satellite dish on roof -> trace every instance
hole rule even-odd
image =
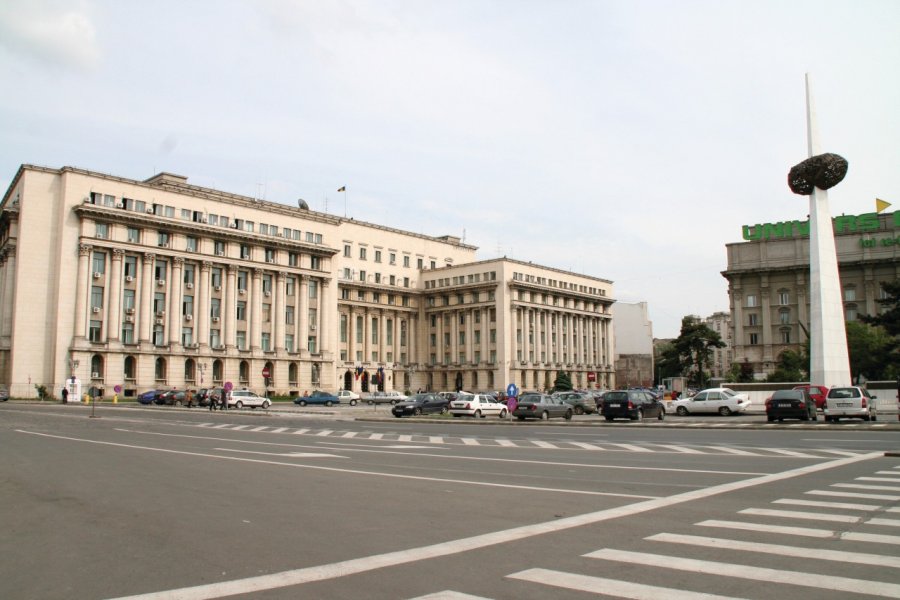
[[[301,198],[297,200],[298,207],[301,209],[308,210],[309,210],[309,207],[306,201]]]

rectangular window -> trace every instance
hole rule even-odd
[[[161,292],[154,293],[154,302],[153,311],[156,315],[161,316],[165,313],[166,302],[165,293]]]
[[[291,252],[288,254],[289,260],[289,266],[294,267],[300,267],[300,255],[295,252]]]
[[[285,306],[285,324],[290,325],[294,324],[294,306]]]
[[[105,223],[101,223],[97,222],[95,225],[95,237],[101,239],[108,239],[109,235],[109,225]]]
[[[271,321],[271,304],[267,303],[262,303],[262,321],[267,323]]]
[[[137,275],[137,257],[131,256],[126,256],[124,259],[124,276],[129,277],[135,278]]]
[[[194,301],[193,303],[194,297],[191,295],[184,295],[183,298],[183,315],[193,315],[193,307]]]
[[[294,352],[294,334],[285,334],[285,350],[290,353]]]
[[[758,334],[756,333],[750,333],[749,336],[749,345],[758,345]]]
[[[210,318],[221,318],[221,298],[210,298]]]
[[[236,304],[236,319],[239,321],[246,321],[246,301],[238,301]]]
[[[132,323],[125,322],[122,325],[121,334],[122,344],[134,344],[134,324]]]
[[[382,252],[379,250],[375,250],[375,257],[374,259],[376,263],[380,263],[382,258]]]
[[[91,306],[93,310],[95,308],[100,309],[103,307],[103,294],[104,288],[100,286],[92,286],[91,291]]]
[[[215,328],[217,329],[210,329],[209,340],[209,345],[213,348],[217,348],[222,345],[220,331],[222,330]]]
[[[345,243],[344,248],[343,256],[349,258],[351,255],[351,246],[346,244]]]
[[[309,336],[308,339],[308,351],[313,354],[317,352],[317,345],[316,340],[318,339],[314,336]]]
[[[310,256],[310,269],[315,270],[321,270],[321,258],[317,256]]]
[[[759,325],[758,320],[758,315],[753,313],[749,314],[748,315],[748,325],[751,326],[755,326]]]
[[[395,265],[396,263],[396,254],[392,252],[389,255],[389,264],[391,265]]]
[[[363,317],[358,315],[356,318],[356,326],[355,330],[356,336],[356,342],[359,344],[363,343],[364,339],[363,324]]]
[[[790,338],[790,330],[784,329],[786,330],[781,330],[781,338],[782,344],[789,344],[791,343]]]
[[[247,288],[248,278],[248,271],[238,271],[237,276],[237,289],[246,292]]]
[[[92,255],[92,269],[94,273],[105,274],[105,264],[106,254],[102,252],[94,252]]]
[[[318,297],[318,281],[314,280],[309,280],[308,291],[309,291],[308,296],[310,299],[314,299]]]
[[[410,265],[410,257],[408,256],[404,256],[403,259],[403,266],[405,267],[409,267]]]
[[[348,318],[346,314],[340,314],[339,335],[339,340],[342,344],[347,342],[347,334]]]
[[[182,337],[181,342],[183,346],[188,346],[193,344],[193,337],[192,328],[186,327],[182,327]]]
[[[198,248],[198,239],[193,236],[186,236],[186,250],[190,252],[197,252]]]
[[[185,289],[191,289],[195,282],[195,266],[192,264],[185,264],[183,272],[183,283],[191,285]]]
[[[225,242],[217,240],[214,243],[214,251],[216,256],[225,256]]]
[[[158,240],[157,245],[161,248],[169,248],[169,233],[161,231],[158,234]]]
[[[417,261],[417,268],[421,270],[423,268],[424,264],[424,259],[422,258],[418,258]]]
[[[222,268],[218,267],[211,268],[211,285],[221,288],[222,282]]]
[[[123,292],[123,309],[127,311],[134,311],[135,307],[135,302],[136,294],[135,290],[131,289],[124,289]]]
[[[757,299],[756,295],[750,294],[748,294],[746,298],[746,307],[751,308],[755,308],[757,305]]]
[[[92,342],[101,342],[102,321],[91,320],[89,330],[89,340]]]
[[[359,250],[359,256],[360,260],[366,260],[367,252],[367,248],[363,247],[362,246]]]
[[[164,330],[162,324],[155,324],[153,331],[153,345],[159,347],[165,345],[164,334]]]
[[[236,331],[236,344],[238,349],[243,351],[247,349],[246,344],[246,331]]]
[[[287,277],[285,281],[285,290],[286,296],[293,297],[295,292],[296,279],[293,277]]]
[[[787,305],[790,303],[789,292],[784,290],[779,291],[778,295],[779,305]]]
[[[271,351],[270,342],[270,333],[266,332],[261,332],[261,347],[262,351],[266,352]]]

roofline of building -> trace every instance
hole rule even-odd
[[[383,231],[398,233],[427,240],[431,242],[477,251],[478,247],[460,242],[452,242],[445,238],[454,236],[432,236],[345,217],[335,216],[309,209],[303,209],[272,201],[257,199],[232,193],[187,183],[187,177],[167,172],[161,172],[143,181],[108,174],[70,166],[55,168],[29,164],[22,164],[10,184],[3,198],[3,206],[22,175],[27,169],[52,174],[62,174],[68,172],[146,188],[152,190],[167,190],[251,208],[266,207],[274,212],[294,217],[299,216],[320,222],[334,224],[351,223]]]

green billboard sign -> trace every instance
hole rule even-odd
[[[743,240],[754,241],[774,239],[786,239],[809,236],[810,226],[809,220],[802,221],[795,220],[773,223],[756,224],[752,226],[744,225],[742,229]],[[832,218],[835,234],[848,233],[870,233],[880,231],[882,222],[879,218],[879,213],[872,212],[859,215],[843,215]],[[900,227],[900,211],[895,211],[885,222],[888,228],[895,228]]]

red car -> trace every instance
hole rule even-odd
[[[828,392],[828,388],[824,386],[799,385],[792,388],[794,390],[799,390],[803,389],[807,391],[809,395],[815,402],[816,408],[820,410],[824,410],[826,397]]]

